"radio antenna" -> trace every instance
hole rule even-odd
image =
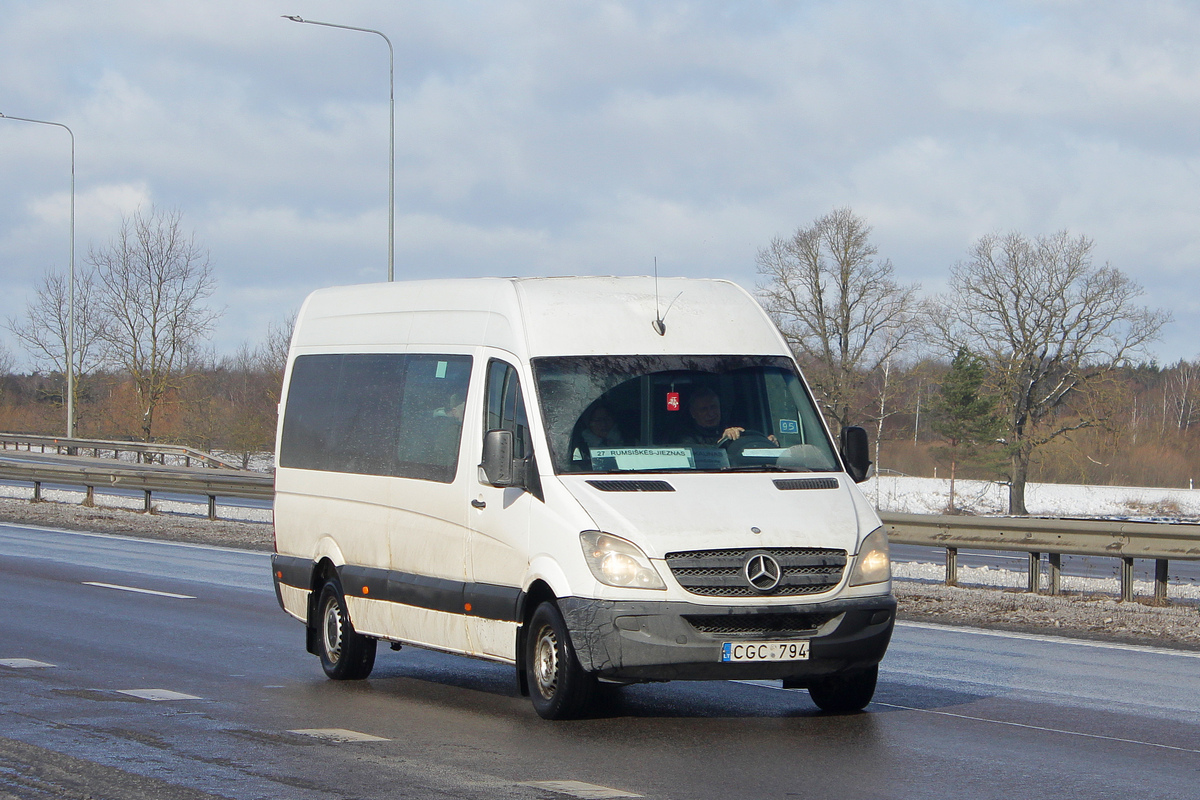
[[[655,301],[656,299],[656,318],[652,325],[653,329],[661,336],[665,336],[665,325],[662,314],[660,312],[660,303],[658,283],[657,257],[654,257]]]

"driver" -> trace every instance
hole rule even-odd
[[[746,429],[739,426],[722,427],[722,413],[720,399],[716,392],[710,388],[701,388],[692,395],[688,403],[688,408],[691,424],[681,437],[683,444],[701,444],[718,445],[726,441],[737,440]],[[775,442],[774,436],[769,436],[770,441]]]

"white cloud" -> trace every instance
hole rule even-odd
[[[328,283],[378,279],[386,268],[387,50],[379,37],[283,21],[281,13],[384,30],[396,52],[397,269],[400,276],[649,272],[656,255],[663,273],[726,276],[752,287],[757,248],[836,206],[849,205],[873,223],[881,256],[893,259],[900,277],[935,290],[974,237],[992,230],[1019,229],[1031,234],[1066,228],[1096,237],[1098,252],[1147,286],[1149,300],[1177,308],[1163,357],[1192,356],[1199,330],[1184,298],[1200,293],[1196,128],[1200,120],[1200,10],[1187,3],[1000,2],[630,3],[565,4],[548,0],[419,4],[207,0],[182,2],[47,0],[0,6],[0,111],[70,123],[77,138],[79,252],[111,235],[120,216],[150,202],[179,209],[213,256],[227,313],[217,346],[228,351],[294,307],[306,291]],[[21,303],[26,279],[63,253],[61,216],[68,180],[64,143],[43,129],[0,123],[0,317]]]

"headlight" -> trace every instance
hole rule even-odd
[[[648,558],[637,546],[626,540],[598,531],[585,531],[580,534],[581,543],[588,566],[598,581],[608,586],[665,590],[665,585]]]
[[[865,538],[860,548],[850,580],[849,585],[856,586],[887,581],[891,578],[889,549],[885,529],[881,527],[873,532]]]

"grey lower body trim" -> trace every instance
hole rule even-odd
[[[523,592],[518,588],[437,578],[378,568],[368,568],[349,564],[336,568],[346,596],[363,596],[432,610],[502,621],[520,622],[519,613]],[[279,587],[283,584],[305,590],[321,588],[312,586],[315,563],[311,559],[273,554],[272,566],[277,598],[285,608]]]
[[[683,602],[621,602],[571,597],[559,599],[582,668],[605,679],[634,681],[748,679],[786,679],[797,685],[838,673],[868,668],[880,662],[884,655],[894,626],[896,601],[891,595],[817,603],[751,607],[702,605]],[[809,639],[811,655],[804,661],[729,663],[720,661],[723,642],[787,640]],[[820,619],[819,627],[805,631],[754,633],[707,633],[688,620],[726,615],[743,628],[753,629],[756,616],[778,618],[789,614]]]

